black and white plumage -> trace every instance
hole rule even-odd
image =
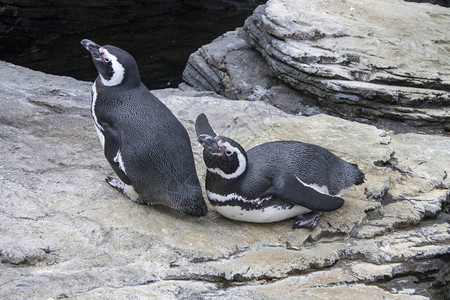
[[[130,54],[119,48],[112,46],[100,46],[89,40],[84,39],[81,43],[91,54],[96,68],[99,74],[93,85],[91,111],[93,119],[105,156],[120,180],[107,178],[108,183],[123,192],[126,196],[139,203],[163,205],[190,215],[201,216],[207,214],[207,207],[203,197],[196,171],[189,137],[186,130],[168,108],[147,89],[140,79],[136,62]]]
[[[312,228],[316,226],[322,212],[336,210],[344,204],[344,200],[340,197],[349,187],[364,183],[364,175],[355,164],[348,163],[321,146],[294,141],[281,141],[264,143],[253,148],[246,152],[238,143],[231,139],[223,136],[218,136],[211,127],[205,115],[201,114],[197,118],[195,126],[199,142],[204,146],[203,157],[207,168],[206,183],[207,196],[211,204],[219,213],[228,218],[241,221],[263,223],[274,222],[290,218],[298,217],[292,228],[303,227]]]

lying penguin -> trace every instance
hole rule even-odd
[[[90,40],[84,39],[81,43],[91,54],[95,66],[99,74],[93,85],[92,92],[91,114],[106,158],[120,180],[108,177],[107,182],[133,200],[139,203],[166,206],[187,214],[201,217],[207,213],[207,207],[202,195],[202,191],[197,175],[189,137],[186,130],[169,109],[146,88],[140,79],[136,62],[130,54],[119,48],[112,46],[100,46]]]
[[[229,138],[217,135],[210,125],[207,118],[203,113],[197,117],[195,124],[198,140],[204,148],[203,157],[207,168],[206,181],[206,193],[211,204],[221,215],[234,220],[261,223],[275,222],[296,217],[293,228],[305,227],[310,229],[316,226],[322,212],[336,210],[343,205],[344,201],[341,197],[352,185],[361,185],[364,181],[364,174],[359,170],[357,165],[346,162],[321,146],[294,141],[281,141],[264,143],[251,149],[247,152],[236,142]]]

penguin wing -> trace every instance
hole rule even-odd
[[[205,114],[201,113],[197,118],[195,122],[195,127],[197,135],[198,136],[200,136],[202,134],[206,134],[213,137],[216,137],[217,135],[214,131],[210,125],[208,120]]]
[[[121,147],[121,141],[119,132],[110,125],[106,123],[102,123],[101,125],[104,129],[102,133],[103,133],[105,140],[104,150],[104,154],[114,171],[123,182],[128,185],[132,185],[131,181],[126,174],[123,164],[120,151]]]
[[[338,209],[343,205],[344,201],[343,199],[336,196],[333,196],[326,194],[320,192],[300,180],[294,174],[285,174],[277,179],[271,187],[265,192],[263,196],[272,195],[294,204],[302,206],[315,211],[332,211]]]

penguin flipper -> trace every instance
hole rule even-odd
[[[342,198],[325,194],[320,192],[301,181],[293,174],[284,174],[276,180],[272,186],[264,193],[264,196],[270,195],[278,197],[291,203],[305,207],[314,211],[332,211],[338,209],[343,205],[344,201]]]
[[[213,137],[216,137],[217,135],[210,125],[208,120],[205,114],[203,113],[201,113],[196,119],[195,123],[195,127],[197,135],[198,136],[200,136],[202,134],[206,134]]]
[[[121,166],[119,158],[120,154],[121,145],[121,141],[120,136],[118,131],[108,124],[102,122],[103,132],[105,140],[104,150],[104,154],[114,171],[122,181],[124,184],[131,185],[132,183]]]

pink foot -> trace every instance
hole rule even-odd
[[[304,227],[304,228],[313,229],[317,224],[323,212],[319,212],[313,211],[311,212],[297,216],[296,219],[297,219],[293,225],[292,228],[293,229]]]
[[[109,176],[105,178],[106,182],[112,186],[114,188],[123,194],[127,197],[131,199],[131,197],[127,194],[125,190],[125,186],[123,182],[119,180],[117,180]]]

